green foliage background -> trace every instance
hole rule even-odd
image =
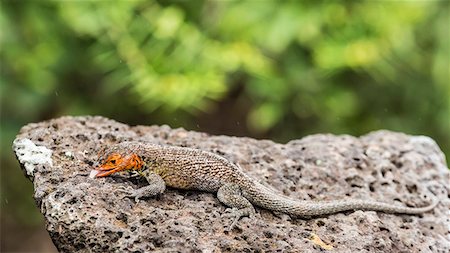
[[[42,222],[31,198],[31,185],[25,181],[11,152],[11,142],[22,125],[64,115],[100,114],[130,124],[162,124],[213,133],[268,138],[282,142],[309,134],[326,132],[359,135],[379,128],[429,136],[435,139],[448,156],[450,152],[450,70],[449,1],[329,1],[325,4],[312,1],[114,1],[3,1],[0,12],[1,74],[1,194],[2,220],[11,225],[32,226]]]

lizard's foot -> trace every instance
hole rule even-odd
[[[231,212],[222,216],[225,217],[231,217],[233,221],[232,222],[228,227],[228,229],[226,230],[230,231],[237,227],[239,220],[243,217],[247,217],[251,220],[255,220],[255,211],[253,207],[246,207],[248,208],[238,209],[233,208]]]
[[[164,192],[165,189],[164,184],[162,188],[160,185],[156,185],[152,184],[153,185],[148,185],[140,188],[138,189],[133,189],[132,191],[128,190],[119,189],[119,190],[127,195],[123,197],[133,198],[137,204],[141,198],[152,197]]]
[[[139,198],[143,196],[142,195],[138,193],[140,189],[136,190],[133,188],[121,186],[120,186],[115,190],[121,193],[125,194],[126,195],[122,197],[122,199],[127,198],[135,198],[135,201],[138,202],[139,202]]]
[[[143,173],[140,175],[145,177],[149,184],[149,185],[142,187],[138,189],[133,189],[132,187],[132,190],[124,189],[124,187],[121,187],[117,190],[127,195],[123,198],[127,197],[130,198],[134,198],[135,202],[138,203],[140,199],[144,198],[145,197],[152,197],[162,193],[165,191],[165,184],[162,178],[158,175],[153,173],[150,173],[146,172],[148,173]]]

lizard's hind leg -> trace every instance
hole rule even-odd
[[[219,201],[228,206],[234,208],[239,209],[235,211],[231,214],[234,216],[234,220],[229,228],[230,230],[234,228],[241,217],[247,216],[252,219],[255,214],[255,210],[253,206],[248,199],[242,196],[242,192],[240,188],[237,184],[226,184],[219,188],[217,194],[217,198],[218,196]]]

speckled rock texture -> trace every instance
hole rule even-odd
[[[211,135],[163,126],[130,126],[101,117],[64,117],[23,127],[12,145],[25,174],[34,184],[34,198],[46,221],[46,227],[57,248],[62,252],[311,252],[450,252],[450,178],[444,155],[434,141],[428,137],[408,135],[386,131],[377,131],[359,138],[345,135],[318,134],[281,144],[266,140]],[[390,203],[399,203],[409,206],[425,206],[428,202],[430,190],[442,201],[433,211],[417,216],[388,214],[371,211],[347,212],[305,220],[258,208],[256,219],[243,218],[234,230],[226,231],[232,219],[227,215],[231,211],[219,202],[213,193],[169,189],[160,196],[135,202],[118,190],[124,187],[138,188],[147,184],[145,180],[119,174],[104,178],[90,179],[89,174],[97,162],[99,153],[105,146],[128,140],[141,141],[202,149],[216,153],[237,164],[253,178],[292,198],[318,201],[350,198],[378,200]],[[313,233],[332,249],[327,250],[310,238]]]

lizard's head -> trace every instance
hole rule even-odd
[[[100,166],[95,169],[98,173],[94,176],[98,177],[102,177],[110,175],[117,172],[128,170],[141,170],[144,166],[144,162],[137,154],[133,153],[128,154],[114,153],[110,153],[106,158]]]

